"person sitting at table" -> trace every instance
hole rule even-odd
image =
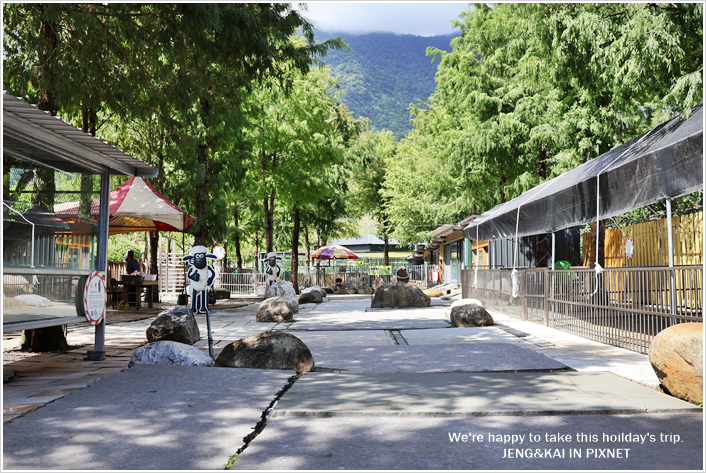
[[[126,274],[132,274],[137,271],[138,273],[140,270],[140,265],[139,261],[134,258],[134,251],[129,249],[127,256]]]

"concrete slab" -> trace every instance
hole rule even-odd
[[[414,330],[402,330],[401,334],[409,345],[443,345],[458,344],[481,343],[511,343],[528,348],[532,345],[523,340],[496,327],[452,327],[454,328]]]
[[[408,373],[470,371],[533,370],[556,369],[565,369],[564,365],[533,351],[512,344],[498,343],[483,343],[462,345],[373,346],[363,347],[335,346],[310,346],[317,367],[346,370],[359,373]]]
[[[384,330],[366,330],[364,331],[294,331],[288,332],[300,339],[311,349],[313,347],[331,347],[335,348],[346,347],[354,347],[389,346],[393,343]]]
[[[651,366],[647,355],[608,345],[544,326],[540,324],[515,319],[494,311],[490,311],[495,321],[514,330],[521,331],[545,341],[551,344],[541,348],[540,352],[551,358],[579,371],[609,371],[624,377],[649,386],[658,386],[660,382]]]
[[[243,437],[251,433],[262,413],[294,372],[284,371],[149,365],[138,365],[97,382],[89,387],[73,392],[65,397],[3,425],[3,469],[62,470],[127,470],[134,469],[163,470],[222,469],[229,459],[243,444]]]
[[[609,373],[549,372],[490,372],[486,373],[390,373],[380,374],[346,373],[308,373],[302,376],[280,400],[272,416],[456,416],[594,414],[678,411],[701,411],[699,407]]]
[[[445,470],[690,470],[703,471],[703,415],[699,413],[672,413],[668,414],[534,416],[520,417],[509,416],[457,418],[387,418],[378,420],[355,418],[274,418],[238,458],[233,469],[246,470]],[[489,442],[489,434],[496,436],[515,435],[524,437],[523,443]],[[483,435],[483,441],[460,440],[452,442],[450,436],[474,434]],[[626,442],[626,434],[655,436],[636,442]],[[529,448],[533,454],[539,449],[541,456],[518,458],[517,448],[524,456]],[[578,434],[596,436],[596,442],[576,439]],[[529,442],[528,434],[539,435],[540,442]],[[563,435],[561,440],[548,441],[548,435]],[[673,435],[662,441],[659,435]],[[620,458],[605,458],[620,453]],[[673,443],[675,435],[679,435],[679,441]],[[576,449],[582,454],[577,458]],[[545,455],[547,449],[553,455]]]

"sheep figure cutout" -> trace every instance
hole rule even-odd
[[[191,297],[191,311],[196,314],[206,314],[208,300],[207,293],[207,289],[213,285],[216,275],[215,271],[207,261],[207,258],[217,259],[216,255],[209,253],[205,246],[198,245],[191,248],[190,254],[183,257],[182,261],[189,263],[189,268],[187,272],[187,278],[191,281],[187,291]]]
[[[277,256],[275,252],[270,252],[267,254],[268,262],[265,272],[268,276],[267,277],[266,284],[268,288],[275,282],[278,280],[281,273],[281,267],[277,264],[277,260],[281,260],[282,258]]]

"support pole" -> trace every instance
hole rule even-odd
[[[213,346],[213,342],[211,329],[210,316],[210,310],[208,307],[208,301],[206,301],[207,313],[207,322],[208,336],[209,354],[210,358],[214,358]]]
[[[96,270],[105,273],[107,278],[107,254],[109,231],[109,214],[110,192],[110,174],[104,171],[101,175],[99,216],[98,223],[98,229],[97,233],[98,243],[96,263]],[[100,323],[95,326],[94,345],[94,350],[87,351],[86,361],[105,361],[105,314]]]
[[[670,314],[676,315],[676,284],[674,268],[674,253],[673,240],[672,217],[671,199],[666,199],[667,220],[668,242],[668,262],[670,270],[669,272],[670,298]],[[672,323],[676,322],[673,318]]]
[[[549,286],[552,280],[548,271],[545,275],[546,277],[544,287],[544,325],[549,327]]]

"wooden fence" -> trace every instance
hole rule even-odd
[[[605,267],[629,267],[668,266],[667,222],[665,218],[606,230],[605,253]],[[672,217],[673,232],[674,260],[675,265],[701,265],[703,260],[703,212],[699,212],[680,216]],[[590,253],[588,249],[591,238],[584,238],[583,246],[584,266],[591,266],[594,261],[588,261],[586,256]],[[631,259],[625,256],[625,244],[628,237],[632,239],[634,246],[634,253]]]

